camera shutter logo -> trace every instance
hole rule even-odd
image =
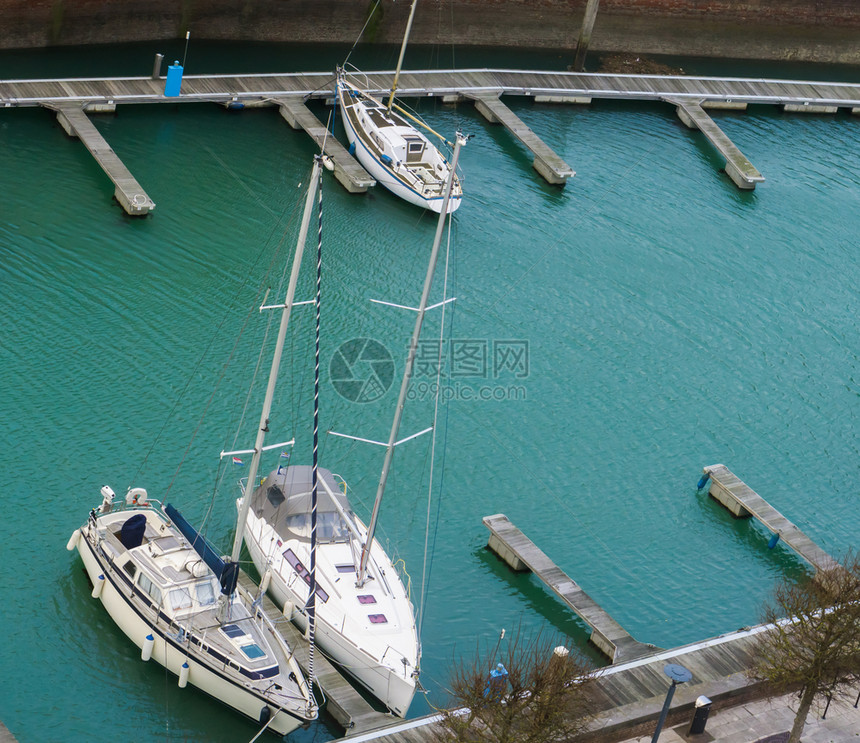
[[[386,393],[393,382],[395,367],[392,357],[387,348],[376,340],[367,338],[355,338],[342,343],[332,356],[329,367],[330,378],[335,391],[342,397],[352,402],[367,403],[376,401]]]

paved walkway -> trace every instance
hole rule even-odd
[[[798,700],[797,695],[787,695],[721,709],[711,713],[704,734],[685,737],[691,721],[670,728],[664,727],[658,743],[782,743],[786,741],[793,722]],[[853,706],[855,697],[852,693],[848,699],[834,699],[826,713],[826,718],[822,720],[823,706],[819,710],[815,704],[809,714],[802,739],[802,743],[847,743],[860,741],[860,709]],[[622,743],[650,743],[653,731],[647,735],[629,739]]]

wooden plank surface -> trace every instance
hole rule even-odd
[[[807,535],[740,479],[723,464],[705,466],[704,471],[709,474],[713,486],[720,488],[722,492],[736,501],[772,532],[780,535],[781,540],[801,557],[818,570],[829,569],[837,566],[838,562],[821,548]]]
[[[483,518],[484,525],[565,603],[593,629],[592,640],[616,662],[654,653],[656,648],[637,641],[574,581],[563,571],[539,548],[501,513]],[[606,647],[598,635],[609,640],[615,651]]]
[[[388,724],[394,719],[392,715],[375,710],[353,687],[345,677],[318,649],[314,656],[315,681],[323,690],[327,699],[326,709],[347,731],[348,736]],[[294,653],[295,658],[303,672],[307,674],[309,655],[309,644],[302,632],[284,617],[282,613],[268,597],[264,595],[261,608],[287,641]],[[250,595],[256,596],[259,588],[245,572],[240,571],[239,585]]]
[[[404,71],[401,76],[401,95],[406,97],[496,91],[500,94],[533,96],[537,94],[655,100],[681,96],[707,100],[733,100],[751,103],[824,105],[851,108],[860,107],[860,84],[801,81],[671,76],[476,69],[451,70]],[[165,98],[164,79],[138,78],[106,78],[51,80],[0,80],[0,106],[34,106],[65,99],[86,102],[114,98],[116,102],[225,102],[236,94],[239,98],[286,95],[300,97],[331,98],[335,92],[333,73],[300,72],[259,75],[186,75],[183,79],[180,97]],[[373,92],[384,93],[391,88],[392,72],[369,72],[359,75]]]

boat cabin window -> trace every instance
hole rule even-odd
[[[160,604],[162,599],[161,596],[161,591],[159,587],[144,573],[140,573],[138,579],[138,586],[151,597],[156,604]]]
[[[286,560],[307,585],[310,585],[311,576],[309,572],[291,549],[284,550],[283,556]],[[315,594],[324,604],[328,599],[328,593],[317,584]]]
[[[411,139],[407,139],[407,163],[413,163],[420,162],[423,154],[425,145],[421,140]]]
[[[317,517],[317,540],[323,542],[346,541],[349,537],[349,529],[338,512],[318,512]],[[286,516],[286,527],[297,536],[309,539],[311,535],[311,517],[309,513],[299,513]]]
[[[193,602],[189,588],[180,588],[170,590],[170,602],[174,611],[191,608],[193,606]]]
[[[129,559],[123,566],[123,568],[128,575],[132,578],[136,575],[137,569],[136,565]]]
[[[275,483],[268,488],[266,493],[268,501],[274,508],[278,508],[284,501],[285,497],[281,489]]]
[[[215,590],[212,581],[204,581],[202,582],[198,582],[195,587],[198,604],[202,606],[208,606],[214,603],[216,599]]]
[[[261,658],[266,656],[266,654],[257,644],[253,643],[251,644],[240,646],[241,651],[251,660]]]

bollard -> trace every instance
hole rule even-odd
[[[712,702],[705,696],[699,696],[695,703],[695,710],[693,719],[687,735],[704,734]]]
[[[164,55],[160,53],[156,53],[153,66],[151,77],[154,81],[155,80],[159,79],[161,75],[161,69]]]

